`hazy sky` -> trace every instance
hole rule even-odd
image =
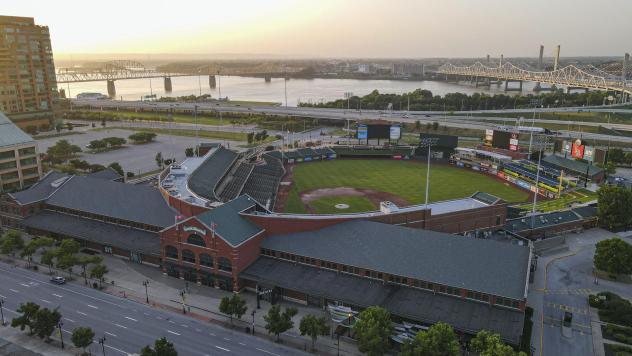
[[[562,56],[589,55],[621,55],[632,50],[632,0],[234,0],[107,0],[103,1],[69,0],[0,0],[0,14],[35,17],[36,23],[49,26],[55,53],[195,53],[270,54],[288,56],[348,57],[480,57],[486,54],[512,56],[537,56],[540,44],[545,45],[545,54],[550,56],[555,45],[562,45]]]

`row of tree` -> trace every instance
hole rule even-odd
[[[388,352],[390,348],[389,338],[394,332],[390,313],[382,307],[374,306],[366,309],[360,313],[353,327],[354,334],[358,342],[358,347],[360,351],[372,356],[380,356]],[[436,323],[426,331],[420,331],[414,338],[403,345],[400,356],[458,356],[462,354],[459,338],[450,325],[443,323]],[[482,330],[469,342],[468,349],[482,356],[526,356],[525,352],[517,352],[510,346],[503,343],[499,335]]]
[[[99,281],[99,287],[101,287],[104,277],[108,272],[107,268],[103,263],[103,257],[97,256],[80,254],[80,243],[73,239],[64,239],[58,242],[49,237],[35,237],[25,244],[21,232],[14,230],[9,230],[4,233],[0,239],[0,253],[6,254],[14,256],[16,252],[20,251],[20,257],[26,259],[27,263],[27,267],[31,267],[33,260],[33,256],[41,249],[40,263],[49,267],[49,272],[52,273],[52,268],[54,267],[67,272],[72,279],[73,268],[80,267],[84,278],[85,284],[88,284],[88,276]],[[93,268],[87,270],[91,264]]]
[[[269,137],[267,130],[263,130],[259,132],[251,132],[247,134],[247,143],[250,144],[263,141]]]
[[[540,105],[547,107],[555,107],[593,105],[601,105],[607,97],[607,92],[591,91],[587,93],[575,93],[567,94],[561,91],[515,96],[500,94],[491,95],[483,93],[475,93],[471,95],[460,93],[449,93],[442,96],[434,96],[430,90],[417,89],[414,91],[401,94],[382,94],[377,89],[362,97],[354,96],[348,99],[339,99],[332,101],[320,103],[300,103],[299,106],[311,107],[334,108],[385,110],[390,107],[396,110],[429,111],[485,110],[515,108],[528,108],[533,106],[535,101]]]
[[[90,141],[88,147],[92,150],[97,151],[101,151],[113,149],[117,149],[121,147],[128,142],[123,138],[117,137],[107,137],[99,140],[94,140]]]
[[[594,258],[594,264],[597,269],[601,270],[613,275],[628,274],[632,274],[632,245],[619,238],[613,238],[604,240],[597,243]]]
[[[628,165],[632,165],[632,152],[625,152],[620,148],[611,148],[608,152],[608,161],[617,164],[621,165],[623,164]]]
[[[131,141],[135,144],[144,144],[148,143],[153,142],[156,137],[156,133],[150,132],[142,131],[133,134],[128,137],[130,141]]]
[[[632,224],[632,191],[622,186],[616,185],[610,185],[606,184],[601,186],[598,191],[598,217],[601,225],[611,231],[622,231],[628,229]]]

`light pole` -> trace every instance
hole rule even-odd
[[[146,303],[149,304],[148,291],[148,285],[151,283],[147,280],[143,281],[142,283],[145,288],[146,294]]]
[[[425,138],[420,141],[420,147],[426,147],[426,145],[428,149],[427,168],[426,180],[425,195],[425,204],[424,208],[427,209],[428,202],[429,198],[429,190],[430,168],[431,146],[436,144],[438,140],[437,138]]]
[[[102,346],[102,352],[103,356],[105,356],[105,345],[106,337],[104,336],[98,339],[98,343]]]
[[[221,83],[220,70],[217,71],[218,90],[218,106],[220,106],[221,102]],[[220,126],[222,122],[222,112],[220,108],[218,108],[219,115],[220,119]]]
[[[194,117],[196,134],[195,138],[196,152],[196,157],[199,157],[199,130],[197,116],[197,114],[198,104],[194,105]]]
[[[180,293],[180,294],[182,301],[182,306],[183,314],[186,314],[185,299],[185,294],[186,294],[185,290],[181,290]]]
[[[202,94],[201,93],[201,69],[199,69],[198,72],[198,78],[199,92],[199,96],[200,98]]]
[[[353,95],[353,93],[351,92],[346,92],[345,91],[344,96],[347,100],[348,104],[347,107],[347,111],[351,110],[350,109],[350,99]]]
[[[287,72],[286,65],[284,65],[284,87],[285,103],[285,107],[287,110]]]
[[[536,176],[535,189],[532,206],[532,214],[531,229],[535,229],[535,216],[537,200],[537,197],[539,193],[539,180],[541,165],[541,159],[543,152],[543,150],[547,148],[546,147],[548,142],[548,136],[545,136],[544,145],[544,147],[540,150],[538,158],[538,162]]]
[[[3,311],[3,307],[5,302],[4,299],[0,299],[0,311],[2,326],[5,326],[5,321]]]
[[[63,321],[60,320],[58,323],[58,325],[61,343],[61,348],[64,349],[65,347],[63,337],[63,330],[62,332]]]
[[[252,333],[254,336],[255,332],[255,318],[256,310],[253,309],[251,313],[252,317]]]

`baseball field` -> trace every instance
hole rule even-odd
[[[315,213],[320,214],[362,212],[378,209],[380,201],[389,200],[401,206],[423,203],[425,199],[426,164],[421,162],[389,160],[373,160],[369,159],[347,160],[346,159],[297,164],[291,167],[293,185],[284,204],[284,211],[294,213]],[[431,168],[429,201],[439,201],[467,197],[478,191],[489,193],[499,197],[509,202],[521,202],[526,200],[528,196],[527,192],[491,177],[470,170],[442,164],[433,164]]]

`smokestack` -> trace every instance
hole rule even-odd
[[[502,53],[500,56],[500,66],[504,65],[503,64],[504,59],[504,55]]]
[[[487,54],[486,59],[486,63],[489,64],[490,62],[490,56],[491,55]]]
[[[541,70],[543,69],[543,58],[544,46],[542,45],[540,45],[539,58],[538,65],[538,69]]]
[[[554,55],[554,71],[558,69],[560,54],[560,45],[557,45]]]
[[[624,85],[625,87],[625,82],[627,79],[629,67],[629,63],[630,55],[629,53],[626,53],[624,57],[624,59],[622,69],[622,80],[624,81]]]

